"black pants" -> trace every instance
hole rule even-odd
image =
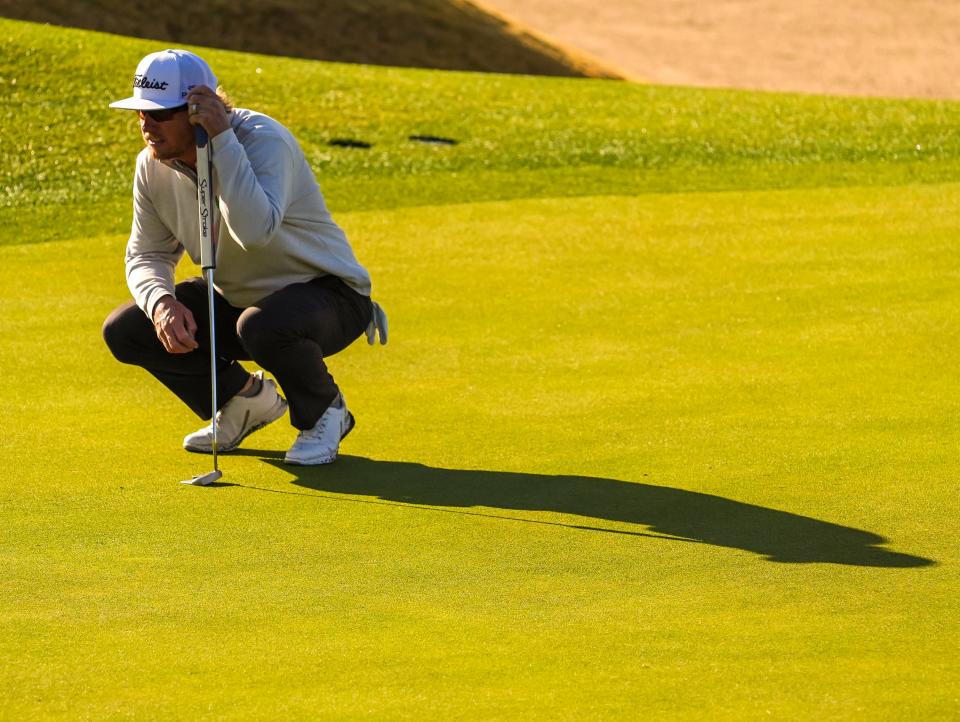
[[[312,428],[340,392],[323,359],[342,350],[361,335],[372,317],[371,301],[334,276],[325,276],[309,282],[294,284],[271,294],[246,309],[232,306],[222,297],[215,293],[215,319],[218,362],[218,402],[221,407],[244,387],[249,375],[237,361],[252,360],[275,376],[288,401],[292,426],[302,430]],[[144,367],[203,419],[211,418],[208,302],[206,281],[196,277],[176,285],[176,298],[191,310],[197,323],[197,349],[185,354],[169,354],[158,339],[152,322],[132,301],[114,310],[104,323],[103,336],[112,353],[121,362]]]

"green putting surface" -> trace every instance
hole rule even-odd
[[[569,150],[566,167],[541,168],[518,148],[510,158],[519,178],[540,178],[540,186],[508,185],[501,199],[468,199],[457,194],[514,172],[477,166],[482,150],[458,144],[460,167],[397,180],[428,187],[416,202],[344,203],[336,214],[375,279],[375,295],[390,315],[391,343],[371,349],[362,340],[330,361],[358,423],[330,467],[287,467],[281,456],[296,434],[283,418],[222,459],[223,480],[208,489],[178,483],[209,468],[210,458],[180,450],[180,438],[201,423],[143,371],[115,363],[98,336],[103,318],[125,298],[122,232],[73,233],[69,212],[40,228],[45,244],[7,236],[0,250],[0,409],[4,410],[0,450],[0,718],[134,719],[953,719],[960,709],[956,541],[960,295],[957,272],[960,186],[946,182],[954,162],[953,105],[729,94],[729,117],[762,124],[740,108],[794,106],[793,124],[813,123],[803,107],[855,108],[836,123],[851,132],[845,183],[831,160],[796,155],[797,184],[770,171],[763,153],[728,166],[752,168],[738,175],[677,153],[671,167],[646,173],[644,193],[601,184],[604,174]],[[883,161],[890,138],[863,119],[899,113],[942,142],[941,161]],[[640,93],[690,109],[710,93],[580,81],[588,94]],[[331,195],[391,185],[386,170],[332,164]],[[449,88],[450,74],[359,68],[343,82],[405,82]],[[2,21],[0,29],[58,45],[94,36]],[[62,185],[12,196],[0,218],[22,224],[25,211]],[[543,81],[465,75],[480,88],[504,83],[518,104]],[[126,209],[126,178],[91,204]],[[125,67],[153,48],[143,41],[122,40]],[[342,67],[299,62],[304,73],[338,74]],[[682,177],[690,163],[690,189],[669,184]],[[619,121],[594,108],[596,125]],[[440,121],[429,132],[458,135]],[[245,56],[217,53],[229,66]],[[132,169],[131,154],[110,160]]]

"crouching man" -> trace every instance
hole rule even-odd
[[[137,158],[133,187],[134,215],[126,253],[126,276],[134,301],[117,308],[104,323],[102,335],[117,360],[145,368],[204,420],[218,414],[218,451],[234,450],[247,435],[282,417],[289,407],[290,423],[300,432],[285,456],[286,463],[308,465],[334,462],[341,442],[355,422],[324,360],[355,341],[366,329],[370,342],[379,330],[381,343],[386,342],[385,317],[370,297],[370,275],[358,262],[345,235],[331,217],[310,166],[293,135],[276,120],[254,111],[232,108],[205,60],[184,50],[167,50],[146,55],[135,71],[132,97],[112,103],[111,107],[136,111],[145,147]],[[185,250],[196,263],[200,258],[195,133],[194,125],[203,125],[211,140],[215,187],[221,220],[217,241],[217,271],[215,287],[217,367],[219,409],[211,409],[207,286],[200,277],[174,285],[174,269]],[[186,435],[183,446],[193,452],[212,452],[212,425]],[[271,373],[286,396],[284,400],[273,380],[244,369],[240,361],[251,360]]]

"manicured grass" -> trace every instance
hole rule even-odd
[[[177,450],[179,436],[196,421],[141,372],[114,364],[95,335],[100,320],[123,295],[116,237],[2,249],[5,321],[0,400],[14,424],[4,434],[2,659],[7,689],[2,715],[182,717],[611,717],[948,718],[957,705],[955,568],[956,382],[950,354],[957,341],[956,219],[946,212],[960,189],[947,187],[522,201],[344,215],[378,279],[395,335],[384,349],[356,345],[332,362],[360,422],[337,466],[292,470],[278,461],[292,434],[282,422],[251,438],[244,453],[224,460],[226,487],[202,490],[177,485],[209,462]],[[604,229],[587,243],[579,230],[586,221]]]
[[[627,194],[614,164],[606,187],[588,160],[536,165],[528,155],[486,172],[466,143],[448,150],[461,166],[435,169],[414,180],[436,204],[406,207],[389,194],[337,214],[375,278],[376,295],[390,313],[392,340],[385,349],[356,344],[331,362],[359,423],[333,467],[296,469],[279,462],[293,435],[284,420],[251,437],[242,453],[223,459],[224,486],[199,490],[176,482],[208,468],[209,459],[180,451],[179,439],[198,422],[143,372],[113,362],[98,336],[100,321],[127,295],[122,270],[123,233],[89,236],[66,210],[49,243],[0,247],[0,406],[4,411],[0,507],[0,718],[709,719],[951,719],[960,705],[955,648],[958,626],[956,355],[960,317],[957,251],[959,185],[942,182],[954,163],[945,139],[942,162],[893,164],[879,120],[843,154],[800,161],[792,188],[756,190],[778,185],[775,136],[756,136],[759,150],[714,169],[743,167],[719,192],[682,191],[684,158],[649,171],[650,193]],[[730,126],[703,115],[720,136],[752,133],[751,108],[777,103],[869,110],[874,118],[910,112],[950,115],[954,106],[703,93],[586,82],[597,126],[610,121],[600,100],[610,87],[678,104],[725,96]],[[320,169],[343,187],[386,188],[403,177],[383,168],[331,161]],[[452,76],[356,68],[368,78],[446,87]],[[504,199],[478,203],[457,195],[461,187],[501,178]],[[538,82],[521,80],[513,104],[539,103]],[[28,29],[51,47],[88,35]],[[302,63],[297,71],[341,77],[342,68]],[[103,190],[104,203],[118,203],[125,190]],[[133,158],[125,140],[109,152]]]

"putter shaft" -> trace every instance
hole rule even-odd
[[[213,172],[211,152],[208,135],[203,127],[199,125],[195,127],[196,135],[197,157],[197,183],[201,265],[208,288],[209,345],[210,349],[212,454],[213,458],[213,470],[181,482],[185,484],[206,486],[223,476],[218,467],[218,426],[217,422],[218,402],[217,356],[216,348],[214,272],[216,265],[216,236],[218,224],[216,214],[217,209],[213,186]]]

